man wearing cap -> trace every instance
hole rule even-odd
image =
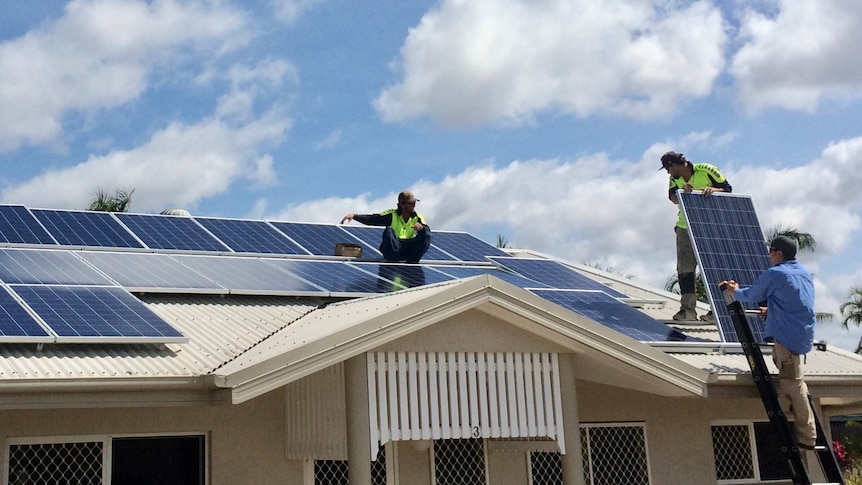
[[[703,195],[707,196],[715,192],[731,192],[732,188],[721,172],[714,166],[706,163],[692,164],[680,153],[669,151],[661,157],[662,166],[659,170],[666,170],[669,175],[669,186],[668,197],[671,202],[678,205],[677,190],[688,192],[699,189]],[[695,271],[697,262],[687,229],[686,223],[682,211],[678,207],[678,220],[675,227],[677,258],[677,270],[680,292],[680,310],[672,318],[678,321],[697,320],[696,307],[697,298],[696,293]]]
[[[801,448],[813,449],[816,437],[814,417],[809,405],[807,384],[803,380],[800,356],[812,350],[815,320],[814,303],[814,288],[811,274],[795,259],[797,250],[796,241],[786,236],[778,236],[770,243],[769,255],[772,266],[761,274],[751,286],[741,289],[734,280],[727,281],[727,291],[739,301],[754,302],[766,301],[766,318],[765,337],[774,341],[772,357],[778,371],[778,386],[779,396],[788,396],[792,407],[798,443]]]
[[[340,221],[343,225],[346,221],[355,220],[365,225],[380,226],[385,226],[381,244],[379,249],[387,262],[398,262],[417,263],[430,247],[431,239],[431,231],[421,215],[414,211],[417,200],[411,191],[405,190],[398,195],[397,207],[375,214],[348,214]]]

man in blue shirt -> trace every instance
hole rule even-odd
[[[816,437],[815,421],[808,402],[808,388],[803,379],[800,356],[812,350],[815,319],[813,282],[810,273],[795,259],[797,248],[794,239],[780,235],[771,242],[769,252],[772,267],[763,272],[750,287],[740,289],[738,283],[732,280],[726,282],[728,290],[738,301],[757,302],[767,301],[765,335],[774,341],[773,360],[779,371],[778,386],[779,396],[786,396],[790,398],[799,446],[805,449],[813,449]]]

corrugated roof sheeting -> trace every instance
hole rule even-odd
[[[191,296],[174,295],[146,295],[141,298],[150,308],[190,338],[187,344],[153,345],[70,345],[46,345],[40,350],[33,344],[5,344],[0,347],[0,379],[28,379],[168,377],[194,377],[210,373],[214,369],[236,357],[262,340],[318,306],[322,300],[307,298]]]
[[[862,357],[839,349],[830,348],[828,352],[813,350],[807,354],[803,367],[803,371],[808,378],[825,377],[858,377],[860,373],[860,364],[862,364]],[[731,375],[751,373],[745,355],[741,353],[692,353],[674,352],[670,355],[690,365],[713,373]],[[771,372],[775,374],[777,370],[772,363],[771,355],[765,354],[764,359]]]

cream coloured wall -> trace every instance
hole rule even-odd
[[[9,437],[124,435],[163,433],[189,433],[204,432],[208,434],[210,485],[275,484],[302,485],[302,461],[285,459],[284,446],[284,404],[283,393],[273,392],[243,404],[233,406],[95,409],[17,411],[0,411],[0,436],[5,444]],[[2,458],[3,470],[7,458],[4,452]]]

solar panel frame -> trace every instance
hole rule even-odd
[[[0,342],[7,343],[49,343],[54,341],[54,336],[15,298],[4,285],[0,290]]]
[[[79,211],[44,209],[30,209],[32,213],[56,240],[59,245],[68,246],[93,247],[135,248],[141,248],[145,247],[138,239],[109,212]]]
[[[372,253],[380,253],[376,249],[364,241],[355,237],[350,233],[342,229],[339,225],[314,223],[299,223],[275,221],[267,221],[274,227],[301,247],[310,255],[319,256],[334,256],[336,244],[346,242],[358,244],[363,248],[363,254]]]
[[[129,229],[149,249],[214,252],[230,252],[230,249],[191,217],[182,216],[117,213],[116,216],[125,227]]]
[[[768,248],[751,196],[744,194],[720,193],[704,196],[699,192],[679,193],[680,205],[687,223],[690,236],[721,338],[724,342],[739,342],[738,336],[718,285],[721,281],[733,279],[743,287],[750,286],[762,272],[770,267]],[[760,316],[748,314],[747,319],[756,340],[762,344],[765,340],[765,322]],[[742,303],[744,308],[755,311],[758,307],[757,303]]]
[[[625,298],[627,295],[584,275],[573,269],[555,260],[532,258],[502,257],[489,257],[490,260],[504,268],[530,279],[538,281],[550,287],[560,289],[591,290],[602,291],[616,298]]]
[[[629,306],[601,290],[543,289],[532,289],[528,291],[538,296],[559,305],[594,321],[608,328],[645,343],[684,342],[699,342],[703,339],[691,337]]]
[[[194,217],[194,219],[226,245],[233,251],[239,253],[302,255],[308,254],[302,247],[266,221],[260,220]]]
[[[487,257],[507,257],[511,255],[482,240],[466,232],[448,231],[436,231],[432,233],[432,246],[450,255],[454,258],[461,261],[466,261],[485,262]]]
[[[26,207],[19,205],[0,205],[0,242],[12,244],[56,245],[56,242],[38,220]]]
[[[50,284],[73,285],[105,285],[116,286],[115,282],[76,256],[74,252],[66,250],[14,249],[0,249],[0,281],[10,284]]]
[[[55,343],[186,343],[189,339],[127,291],[117,287],[39,285],[10,285],[10,287],[56,336]]]
[[[187,293],[202,294],[229,294],[228,289],[188,267],[183,265],[169,254],[151,253],[95,251],[82,251],[78,253],[81,258],[107,275],[122,287],[134,292]]]
[[[275,265],[269,263],[261,259],[249,257],[191,255],[172,255],[171,257],[187,267],[228,289],[229,294],[285,296],[320,296],[329,292],[324,289]]]
[[[352,297],[379,294],[381,289],[386,287],[391,283],[382,280],[377,276],[354,266],[348,265],[346,261],[331,261],[268,258],[262,260],[266,262],[303,279],[329,292],[330,296],[339,297]]]

